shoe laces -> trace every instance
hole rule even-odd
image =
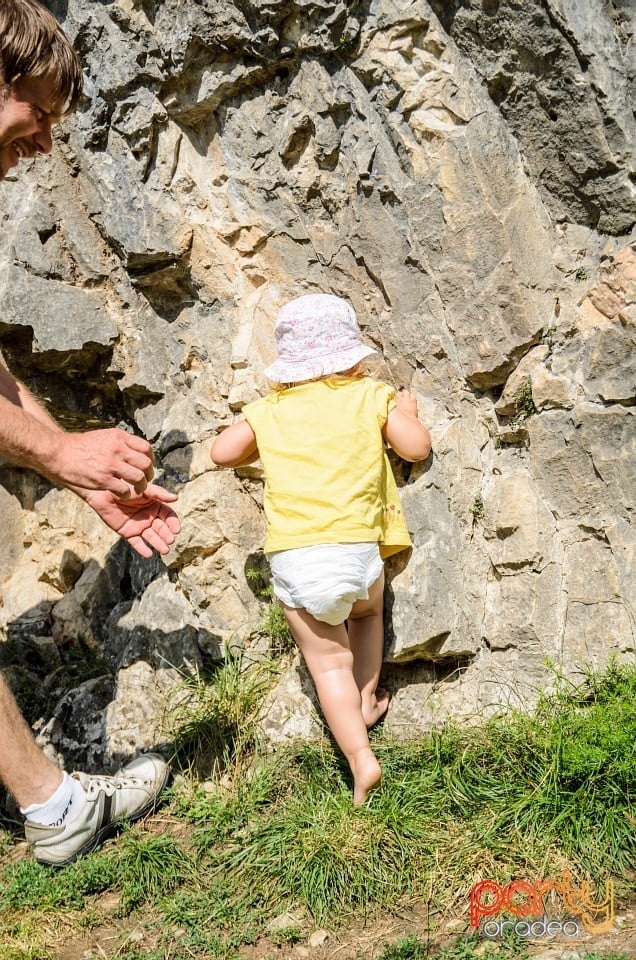
[[[119,776],[81,775],[78,778],[89,796],[100,792],[104,792],[109,796],[119,790],[126,788],[136,788],[146,785],[148,781],[136,776]]]

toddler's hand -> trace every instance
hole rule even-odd
[[[411,416],[417,418],[418,413],[417,400],[414,394],[404,388],[396,394],[396,409],[400,412]]]

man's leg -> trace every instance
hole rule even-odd
[[[47,864],[64,865],[89,852],[126,822],[136,820],[153,811],[169,777],[169,768],[160,756],[153,754],[141,755],[113,776],[93,776],[82,773],[65,774],[38,748],[31,731],[21,714],[6,682],[0,674],[0,779],[16,799],[26,817],[25,830],[26,838],[33,846],[36,859]]]
[[[12,693],[1,673],[0,676],[0,780],[14,797],[20,807],[25,808],[34,804],[44,804],[53,794],[62,783],[63,773],[56,764],[49,760],[35,742],[32,732],[19,710]]]

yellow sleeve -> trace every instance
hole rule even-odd
[[[389,413],[395,406],[395,400],[396,392],[395,388],[383,382],[373,381],[375,407],[378,418],[380,429],[384,427]]]
[[[263,418],[267,397],[263,397],[251,402],[247,404],[241,409],[240,413],[247,421],[255,434],[262,428]]]

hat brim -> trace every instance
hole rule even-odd
[[[349,370],[367,356],[377,353],[375,349],[361,343],[338,353],[331,353],[326,356],[298,362],[279,359],[265,369],[264,374],[266,378],[275,383],[296,383],[327,376]]]

